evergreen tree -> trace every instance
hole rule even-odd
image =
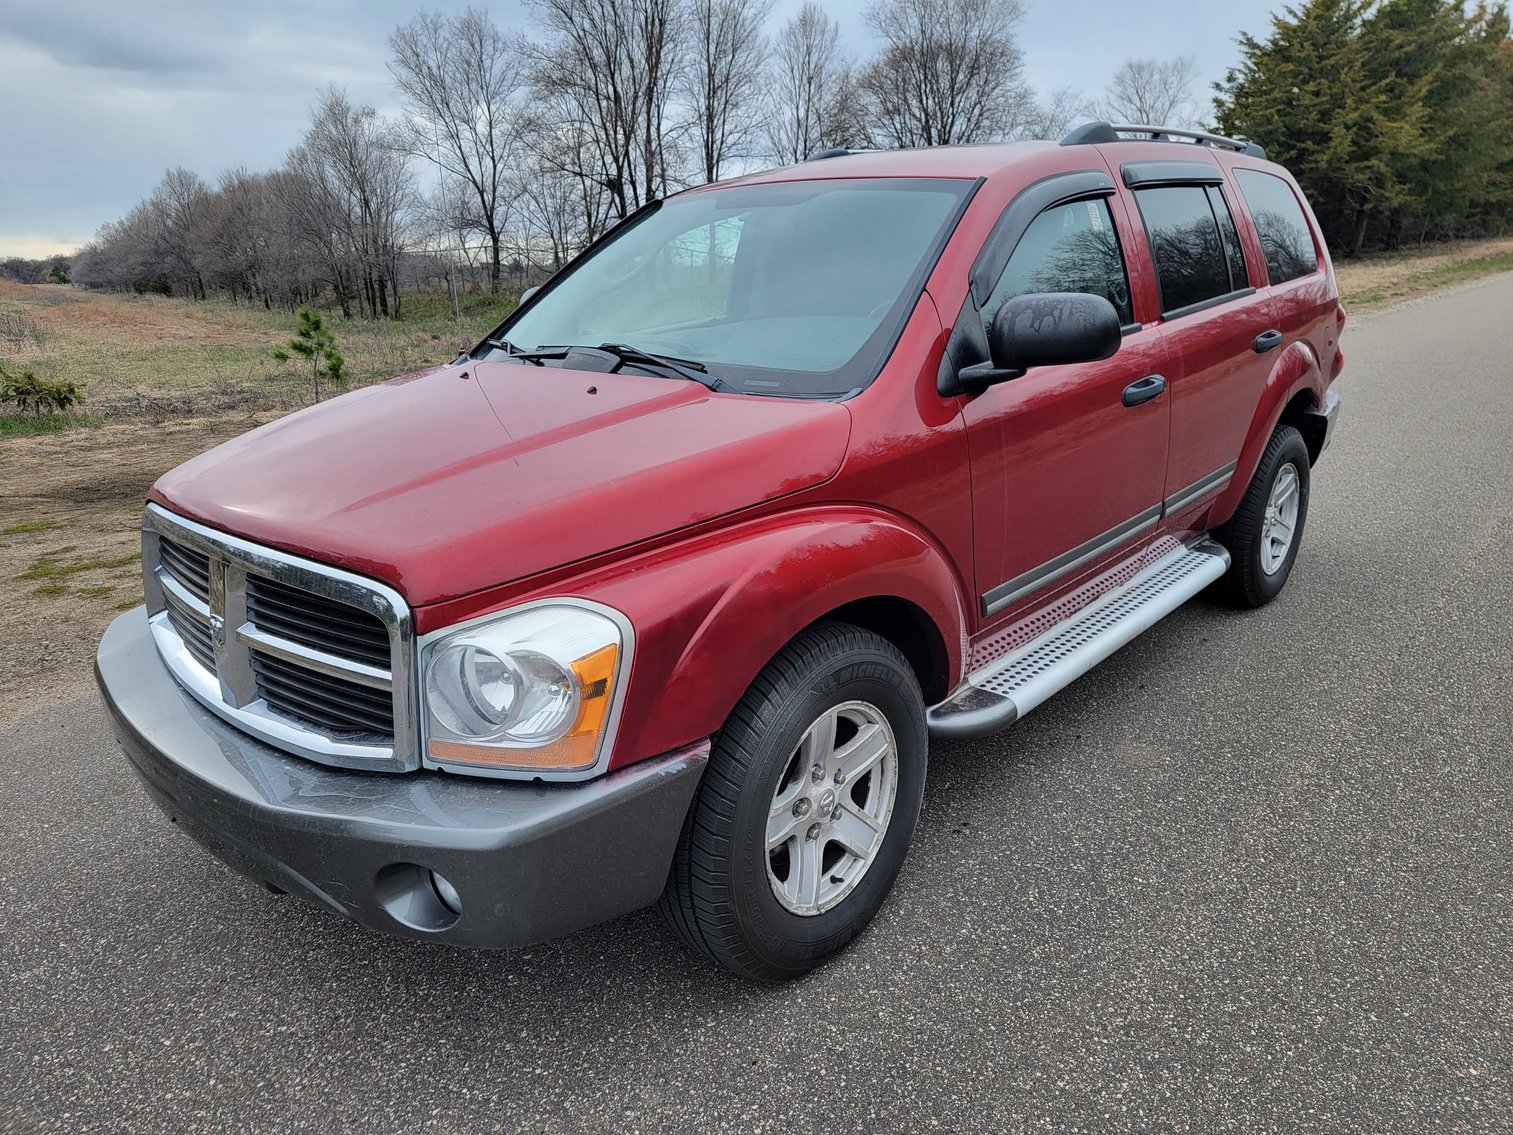
[[[319,313],[307,308],[301,308],[298,313],[298,324],[295,334],[284,347],[272,349],[274,359],[287,362],[294,354],[309,360],[316,401],[321,398],[320,380],[324,376],[332,385],[344,386],[348,378],[345,359],[338,349],[333,331]]]
[[[1513,207],[1513,54],[1505,6],[1483,7],[1470,17],[1456,0],[1310,0],[1273,16],[1270,36],[1264,39],[1241,36],[1241,61],[1217,87],[1216,110],[1220,129],[1254,139],[1295,174],[1313,204],[1332,248],[1358,252],[1368,240],[1388,244],[1505,226]]]
[[[1471,37],[1473,23],[1458,0],[1384,0],[1365,21],[1361,35],[1366,52],[1369,80],[1384,94],[1388,116],[1421,122],[1419,137],[1395,156],[1394,171],[1403,191],[1381,219],[1383,243],[1394,247],[1406,237],[1420,242],[1433,232],[1455,236],[1456,222],[1468,216],[1485,192],[1487,178],[1496,162],[1495,147],[1488,142],[1489,107],[1481,96],[1488,65],[1484,46]]]

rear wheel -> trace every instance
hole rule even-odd
[[[844,623],[812,627],[792,643],[757,677],[718,736],[703,781],[685,824],[660,908],[668,923],[692,949],[742,976],[771,982],[801,975],[843,948],[873,918],[891,888],[911,841],[923,792],[927,750],[923,700],[914,674],[898,650],[877,635]]]
[[[1231,553],[1231,567],[1220,585],[1236,604],[1253,608],[1267,604],[1279,594],[1288,579],[1298,553],[1307,516],[1310,486],[1309,453],[1300,433],[1290,425],[1279,425],[1270,439],[1235,516],[1213,534]]]

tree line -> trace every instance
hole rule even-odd
[[[1314,0],[1275,14],[1267,38],[1240,37],[1241,61],[1215,89],[1219,130],[1256,139],[1293,172],[1309,197],[1332,248],[1341,253],[1463,236],[1506,232],[1513,221],[1513,43],[1507,6],[1482,3],[1470,10],[1455,0]]]
[[[102,231],[75,259],[71,278],[84,286],[160,291],[200,298],[213,291],[270,306],[297,306],[319,293],[331,293],[345,315],[386,316],[398,311],[403,282],[436,281],[458,269],[495,291],[549,274],[619,220],[665,194],[762,164],[795,162],[830,146],[916,146],[1055,134],[1082,108],[1063,92],[1041,103],[1026,84],[1014,27],[1022,15],[1021,0],[880,0],[866,15],[882,46],[874,58],[859,61],[843,47],[837,23],[815,2],[769,34],[770,0],[526,0],[536,34],[508,35],[482,10],[420,14],[392,33],[389,69],[404,111],[390,122],[333,88],[323,93],[302,141],[274,171],[231,170],[212,186],[187,169],[170,170],[149,197]]]
[[[346,316],[397,316],[404,287],[464,284],[496,291],[546,277],[619,220],[667,193],[763,165],[792,163],[834,146],[883,148],[1058,137],[1081,117],[1190,126],[1208,119],[1192,95],[1194,60],[1129,60],[1095,101],[1070,88],[1039,95],[1027,85],[1017,35],[1022,0],[877,0],[864,14],[877,48],[865,59],[849,51],[834,20],[815,2],[770,29],[771,0],[525,0],[534,33],[507,34],[483,11],[417,15],[391,35],[389,69],[403,112],[389,120],[332,87],[321,95],[302,139],[275,171],[227,171],[213,186],[186,169],[170,170],[149,197],[102,231],[72,262],[72,280],[85,286],[236,299],[289,309],[329,294]],[[1453,0],[1312,0],[1275,16],[1267,38],[1240,37],[1242,60],[1215,89],[1218,128],[1254,138],[1295,171],[1317,207],[1331,244],[1341,251],[1502,228],[1513,207],[1513,47],[1504,6],[1469,13]]]
[[[71,257],[62,253],[42,258],[29,258],[14,256],[0,258],[0,279],[25,284],[54,283],[68,283]]]

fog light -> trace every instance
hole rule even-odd
[[[456,889],[444,876],[432,870],[429,874],[430,881],[440,901],[453,913],[460,914],[462,905],[460,897]]]

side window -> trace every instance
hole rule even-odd
[[[981,313],[986,331],[994,315],[1006,300],[1024,294],[1047,292],[1081,292],[1105,297],[1115,308],[1123,325],[1133,323],[1128,277],[1107,201],[1101,197],[1054,206],[1037,215],[1017,244]]]
[[[1280,178],[1257,170],[1235,169],[1234,175],[1243,193],[1260,238],[1271,284],[1279,284],[1312,273],[1318,269],[1318,258],[1305,215],[1290,186]]]
[[[1237,291],[1250,287],[1243,250],[1233,216],[1221,189],[1217,186],[1208,186],[1207,191],[1210,204],[1219,226],[1221,239],[1225,252],[1230,274],[1230,291]]]
[[[1146,228],[1157,272],[1164,315],[1233,292],[1229,262],[1206,188],[1199,186],[1165,186],[1136,191],[1135,196]]]

